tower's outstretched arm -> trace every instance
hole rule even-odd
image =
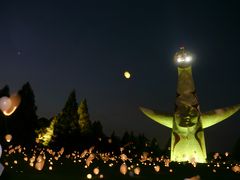
[[[172,128],[173,126],[173,116],[169,114],[165,113],[159,113],[155,111],[142,107],[140,107],[141,111],[147,116],[153,120],[157,122],[162,125],[167,126],[165,127]]]
[[[239,110],[240,110],[240,104],[229,107],[223,108],[222,108],[211,111],[204,113],[202,113],[201,117],[202,123],[202,127],[205,128],[209,127],[222,121],[229,117]]]

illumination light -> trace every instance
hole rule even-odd
[[[92,179],[92,174],[87,174],[87,179]]]
[[[130,72],[126,71],[124,73],[125,78],[128,79],[132,76],[131,75]]]
[[[190,62],[192,59],[192,57],[191,56],[187,56],[185,59],[186,62]]]
[[[184,59],[180,57],[178,59],[177,57],[177,62],[180,63],[184,61]]]

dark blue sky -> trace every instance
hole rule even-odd
[[[51,117],[61,111],[70,92],[75,88],[78,100],[87,98],[92,121],[98,120],[102,122],[105,131],[109,133],[115,130],[119,135],[126,130],[143,133],[148,137],[157,137],[162,148],[170,136],[170,130],[154,122],[143,115],[138,109],[139,105],[172,112],[174,107],[177,75],[177,70],[173,61],[173,57],[179,46],[184,46],[197,56],[193,65],[193,72],[201,108],[204,111],[240,103],[239,59],[240,45],[240,13],[237,1],[187,1],[181,2],[177,1],[79,1],[22,0],[10,1],[5,0],[0,2],[0,50],[1,74],[0,83],[3,88],[7,83],[12,91],[17,91],[25,82],[29,81],[34,91],[39,116]],[[238,114],[227,120],[206,130],[205,135],[208,150],[230,150],[235,142],[240,136],[240,115]],[[128,80],[124,79],[122,73],[128,69],[132,74],[132,79]]]

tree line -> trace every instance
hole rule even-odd
[[[100,149],[110,150],[119,149],[120,146],[134,146],[139,150],[145,150],[147,149],[156,152],[170,153],[168,149],[170,141],[168,143],[165,149],[161,150],[160,149],[155,138],[150,140],[143,135],[145,134],[138,135],[134,135],[134,133],[125,132],[122,137],[117,136],[114,132],[108,138],[103,131],[103,127],[100,121],[91,122],[88,110],[87,100],[85,99],[77,103],[75,91],[72,91],[69,95],[65,104],[61,112],[48,119],[44,117],[39,118],[37,115],[37,107],[35,103],[35,95],[29,82],[26,82],[18,92],[21,97],[21,103],[14,113],[10,116],[4,116],[2,112],[0,112],[0,141],[2,145],[7,144],[5,138],[6,134],[12,134],[12,144],[21,144],[25,146],[31,146],[36,143],[37,143],[43,146],[54,148],[63,146],[72,149],[94,145],[98,145]],[[240,137],[232,151],[234,157],[238,160],[240,160]],[[0,90],[0,97],[10,95],[9,87],[6,86]]]
[[[125,132],[123,137],[119,137],[113,132],[109,138],[103,131],[103,127],[100,121],[96,121],[92,122],[89,115],[87,101],[85,98],[77,104],[76,95],[74,90],[70,93],[63,108],[60,112],[49,119],[43,117],[39,118],[37,115],[37,107],[35,103],[35,96],[32,88],[29,82],[26,82],[18,92],[21,97],[21,103],[15,112],[10,116],[4,116],[2,112],[0,112],[0,130],[1,142],[6,142],[5,139],[6,134],[12,134],[12,143],[17,144],[21,144],[27,146],[32,146],[35,142],[43,146],[54,148],[55,147],[67,147],[71,149],[94,145],[98,145],[100,149],[119,149],[119,146],[124,146],[134,144],[141,149],[149,149],[151,145],[155,149],[159,149],[157,143],[156,139],[148,140],[143,134],[136,136],[132,133]],[[7,86],[0,90],[0,97],[5,96],[9,96],[9,87]]]

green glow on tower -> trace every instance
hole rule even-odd
[[[175,105],[174,114],[161,113],[145,108],[141,107],[142,112],[150,118],[159,123],[167,127],[172,129],[171,140],[171,161],[184,162],[186,161],[193,162],[205,163],[207,158],[204,134],[204,129],[220,122],[224,120],[236,112],[240,109],[240,104],[230,107],[218,109],[204,113],[201,113],[199,104],[197,98],[195,87],[192,75],[191,63],[193,59],[191,54],[183,48],[179,48],[181,49],[175,54],[174,60],[178,67],[178,80],[177,85],[176,100]]]

